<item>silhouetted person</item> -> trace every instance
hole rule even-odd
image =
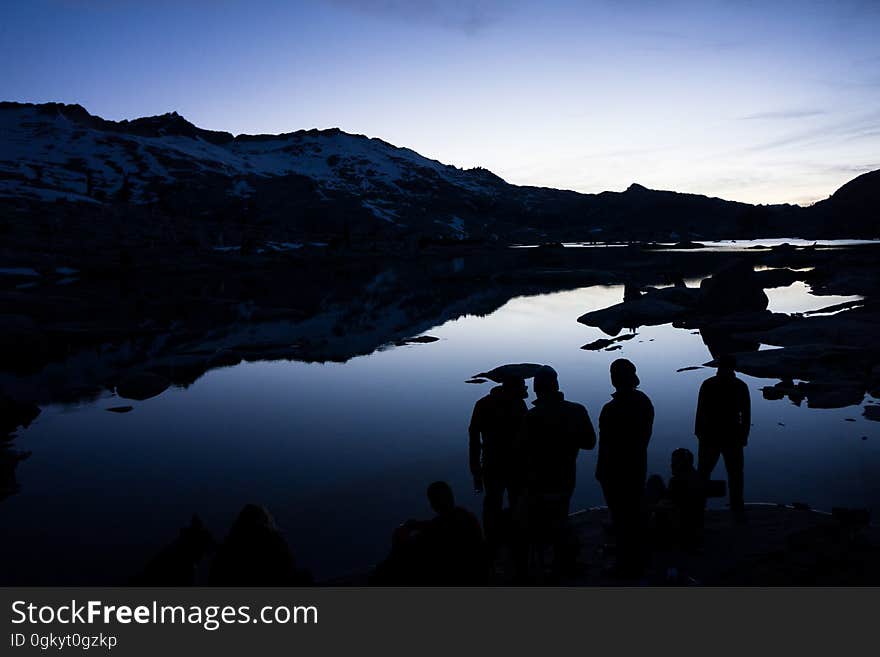
[[[694,454],[689,450],[682,447],[673,451],[671,458],[671,467],[672,473],[667,490],[667,496],[677,512],[677,526],[679,542],[686,548],[695,547],[699,544],[703,527],[707,485],[706,481],[698,472],[694,466]]]
[[[455,505],[453,493],[447,482],[438,481],[431,484],[427,490],[429,502],[436,515],[429,521],[408,520],[393,532],[391,554],[375,571],[374,583],[393,585],[454,585],[461,586],[486,584],[488,576],[488,563],[486,557],[486,548],[479,522],[473,513]]]
[[[743,449],[747,442],[751,424],[750,397],[747,384],[735,376],[735,358],[729,354],[719,357],[717,374],[703,382],[700,389],[695,424],[695,433],[699,441],[698,458],[698,472],[707,482],[721,455],[723,456],[728,478],[731,510],[738,521],[744,520],[744,458]]]
[[[525,418],[518,444],[518,456],[521,480],[527,492],[527,534],[531,542],[543,543],[545,538],[554,546],[554,568],[556,572],[573,565],[577,550],[568,523],[569,503],[576,484],[576,462],[579,450],[590,450],[596,446],[596,435],[587,410],[583,405],[565,400],[558,383],[557,373],[550,366],[543,366],[534,375],[534,388],[537,398]],[[523,564],[523,555],[521,551],[518,557],[519,574],[524,576],[527,563]]]
[[[643,567],[642,546],[642,499],[646,482],[647,448],[652,432],[654,409],[648,397],[637,388],[640,382],[634,365],[627,359],[617,359],[610,366],[611,382],[615,389],[611,399],[602,409],[599,421],[599,450],[596,477],[600,482],[611,516],[612,526],[616,536],[618,557],[617,569],[620,575],[638,575]]]
[[[177,538],[165,547],[148,562],[142,572],[132,578],[130,584],[138,586],[192,586],[196,584],[196,567],[199,562],[215,549],[216,544],[210,532],[202,523],[200,518],[194,515],[189,526],[182,528]]]
[[[523,378],[511,377],[498,386],[493,387],[489,394],[478,400],[475,405],[469,427],[469,462],[476,492],[485,492],[483,508],[483,526],[490,545],[494,550],[501,541],[503,498],[506,489],[511,508],[515,506],[518,490],[513,484],[513,446],[527,409],[524,399],[528,394]]]
[[[234,522],[228,535],[218,549],[210,570],[209,579],[210,584],[224,586],[288,586],[310,582],[310,576],[297,570],[293,555],[285,539],[277,528],[267,510],[257,505],[249,504],[243,508]]]

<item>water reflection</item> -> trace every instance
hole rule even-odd
[[[464,384],[471,375],[508,362],[552,363],[568,398],[585,404],[594,418],[612,390],[607,374],[610,361],[623,355],[637,364],[643,387],[657,409],[647,471],[666,473],[670,451],[681,446],[696,448],[692,433],[697,390],[712,369],[675,370],[705,363],[711,357],[699,334],[666,326],[643,327],[617,351],[581,351],[580,346],[604,335],[575,321],[580,314],[621,301],[623,286],[598,286],[511,300],[486,317],[463,316],[429,330],[438,342],[394,347],[342,363],[259,362],[212,370],[186,389],[173,388],[123,414],[105,412],[118,401],[108,398],[76,405],[48,407],[19,442],[34,455],[17,469],[23,492],[0,505],[0,519],[14,540],[3,542],[0,582],[27,583],[114,582],[136,572],[196,511],[215,532],[229,526],[244,502],[268,507],[303,565],[321,578],[364,569],[384,556],[390,530],[404,518],[430,515],[422,494],[427,481],[449,480],[461,505],[477,510],[467,465],[467,426],[470,410],[491,384]],[[744,376],[752,391],[754,425],[747,452],[747,500],[805,501],[817,508],[841,506],[880,508],[880,425],[863,420],[859,407],[825,410],[799,408],[785,401],[765,401],[758,389],[770,382]],[[602,504],[601,492],[594,478],[595,453],[581,455],[572,508]],[[771,309],[792,312],[823,307],[836,301],[798,288],[784,292],[770,289]]]

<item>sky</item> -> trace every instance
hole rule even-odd
[[[810,203],[825,197],[858,174],[880,168],[880,0],[790,1],[714,0],[542,0],[0,0],[0,100],[79,103],[94,114],[116,120],[176,111],[200,127],[239,133],[274,133],[329,126],[385,140],[458,167],[484,166],[512,183],[556,187],[586,192],[621,191],[633,183],[756,203]]]

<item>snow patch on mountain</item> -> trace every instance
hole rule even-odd
[[[59,198],[74,200],[102,200],[120,190],[125,180],[134,202],[154,201],[155,186],[177,182],[189,175],[212,174],[236,179],[227,192],[232,196],[246,197],[255,191],[249,179],[296,175],[312,178],[324,190],[411,194],[412,181],[425,190],[444,182],[471,193],[488,193],[498,183],[475,171],[465,171],[424,157],[409,149],[399,148],[378,139],[331,130],[310,130],[275,136],[240,136],[222,141],[222,133],[201,132],[176,114],[113,124],[65,106],[54,112],[39,106],[4,103],[0,108],[0,195],[29,197],[50,201]],[[192,127],[192,134],[174,134],[161,128],[148,135],[125,132],[144,122],[159,123],[163,120]],[[382,220],[397,223],[394,213],[373,203],[368,208]],[[99,126],[84,123],[83,114]]]

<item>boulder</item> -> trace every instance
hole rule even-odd
[[[700,285],[699,308],[705,312],[715,314],[728,314],[738,312],[765,310],[769,304],[769,300],[749,261],[738,260],[721,269],[710,277],[703,280]]]
[[[518,364],[506,364],[485,372],[474,375],[473,379],[481,378],[491,380],[500,383],[510,377],[517,377],[525,379],[534,377],[535,372],[543,365],[531,363],[520,363]]]
[[[591,326],[597,327],[608,335],[615,335],[625,328],[633,328],[645,325],[661,325],[684,317],[691,311],[689,307],[658,298],[653,292],[631,300],[585,314],[578,318],[578,322]]]

